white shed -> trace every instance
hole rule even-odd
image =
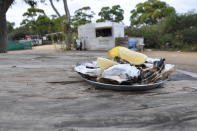
[[[83,46],[82,48],[88,50],[107,50],[112,48],[115,47],[115,38],[118,37],[124,37],[124,25],[122,24],[117,23],[113,22],[102,22],[98,23],[90,23],[83,25],[79,26],[78,29],[78,38],[82,40]]]

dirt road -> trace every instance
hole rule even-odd
[[[187,75],[177,79],[176,75],[161,88],[147,92],[120,92],[101,90],[97,90],[92,86],[83,81],[73,70],[73,65],[78,62],[94,60],[97,56],[105,56],[105,53],[100,51],[70,52],[63,53],[54,49],[49,46],[42,46],[32,50],[10,52],[6,54],[0,54],[0,131],[132,131],[160,131],[164,130],[177,131],[196,131],[197,127],[197,100],[197,81]],[[186,64],[192,66],[195,62],[188,59],[191,58],[196,59],[196,53],[180,53],[178,52],[170,54],[169,52],[144,52],[151,56],[157,56],[157,54],[165,57],[169,63],[176,63],[181,68],[187,67]],[[182,56],[179,59],[176,55]],[[187,60],[184,63],[181,59]],[[196,67],[191,69],[196,71]],[[189,71],[191,68],[185,68]]]

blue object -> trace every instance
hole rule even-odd
[[[128,38],[128,48],[130,49],[134,49],[134,51],[137,47],[137,40],[133,38]]]

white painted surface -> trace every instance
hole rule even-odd
[[[81,38],[84,43],[84,48],[88,50],[108,50],[114,47],[115,47],[115,38],[118,37],[124,37],[124,25],[118,23],[112,22],[102,22],[98,23],[90,23],[83,25],[79,26],[78,29],[78,36],[80,40]],[[112,36],[108,37],[96,37],[96,29],[98,29],[99,28],[112,28]]]
[[[197,78],[197,73],[190,72],[178,69],[176,71],[190,76],[196,78]]]

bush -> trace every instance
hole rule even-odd
[[[194,43],[197,43],[197,27],[192,27],[188,28],[181,30],[177,32],[176,33],[177,36],[179,36],[179,38],[182,42],[187,44],[190,45]]]
[[[130,36],[131,37],[143,37],[144,39],[145,47],[150,48],[160,48],[159,41],[160,33],[157,29],[156,30],[154,26],[147,26],[149,27],[135,28],[126,29],[126,35]]]
[[[172,48],[177,50],[181,49],[182,50],[191,50],[193,51],[197,49],[196,42],[197,44],[197,14],[191,13],[186,13],[188,14],[178,15],[173,15],[169,16],[164,19],[159,23],[155,25],[148,26],[137,28],[127,28],[125,31],[126,35],[136,37],[143,37],[144,39],[146,49],[147,48],[157,48],[168,49]]]

